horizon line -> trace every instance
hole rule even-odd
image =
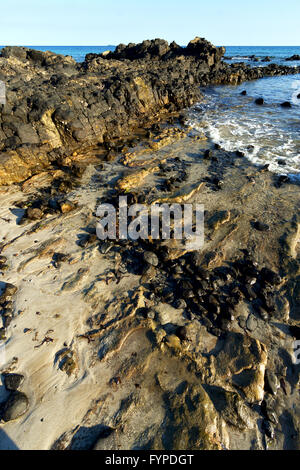
[[[14,46],[17,47],[117,47],[117,45],[122,44],[120,43],[118,44],[84,44],[80,45],[72,44],[32,44],[28,45],[22,44],[10,44],[0,45],[0,47]],[[226,45],[214,45],[217,47],[300,47],[300,45],[261,45],[255,44],[257,45],[241,44],[228,44]],[[134,44],[138,44],[140,43],[136,43]],[[183,47],[185,46],[180,46]]]

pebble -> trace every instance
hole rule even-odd
[[[42,210],[38,208],[28,208],[26,212],[26,217],[30,220],[34,220],[32,221],[39,220],[43,217],[44,214]]]
[[[259,98],[255,100],[255,104],[259,105],[263,105],[264,103],[264,99],[263,98]]]
[[[154,320],[156,316],[156,312],[154,310],[150,309],[148,309],[146,313],[147,318]]]
[[[250,314],[246,322],[246,326],[248,330],[252,332],[256,330],[258,325],[258,324],[257,320],[253,314]]]
[[[6,332],[5,328],[0,328],[0,341],[5,341],[6,339]]]
[[[259,221],[255,221],[253,224],[253,227],[257,230],[263,232],[268,231],[270,230],[270,226]]]
[[[15,391],[19,389],[19,388],[22,384],[24,380],[24,376],[20,374],[13,373],[11,374],[6,374],[4,377],[4,383],[7,390],[11,391]]]
[[[18,391],[14,391],[9,397],[4,406],[2,418],[5,422],[11,421],[17,419],[26,413],[28,409],[29,405],[29,401],[27,397],[24,393]]]
[[[73,211],[76,207],[75,205],[70,202],[64,202],[62,203],[61,203],[60,207],[61,211],[63,214]]]
[[[144,251],[143,257],[145,262],[153,266],[158,266],[158,258],[156,254],[152,252],[148,251],[146,251],[145,253]]]
[[[239,316],[238,318],[238,322],[239,326],[243,329],[246,328],[246,327],[247,322],[244,316]]]

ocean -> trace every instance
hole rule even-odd
[[[282,174],[289,174],[293,178],[300,179],[300,101],[297,97],[300,93],[300,75],[266,78],[236,86],[224,86],[204,88],[205,100],[192,108],[189,113],[189,122],[192,127],[204,131],[211,140],[229,151],[240,150],[244,152],[247,158],[255,164],[269,163],[271,171]],[[266,66],[269,62],[262,61],[266,57],[270,57],[271,62],[283,65],[300,66],[300,61],[286,62],[285,58],[300,54],[300,46],[283,47],[277,46],[270,47],[260,46],[255,47],[239,46],[226,46],[225,62],[230,63],[245,62],[252,66]],[[34,46],[33,48],[44,51],[50,50],[56,53],[73,56],[76,61],[81,62],[87,53],[100,53],[106,50],[114,50],[116,46]],[[263,97],[265,101],[264,106],[257,106],[254,102],[257,97]],[[285,101],[289,101],[293,104],[291,109],[284,109],[279,105]],[[241,96],[242,89],[247,91],[247,96]],[[253,56],[259,59],[254,61]]]
[[[266,78],[244,83],[239,86],[223,86],[209,87],[203,90],[205,97],[204,101],[194,106],[189,113],[189,124],[193,127],[205,132],[208,138],[229,151],[239,150],[244,152],[247,158],[254,164],[269,164],[271,171],[281,174],[288,174],[293,179],[300,180],[300,98],[300,74],[286,76]],[[271,62],[282,65],[299,66],[300,62],[294,61],[285,61],[285,58],[300,54],[300,47],[228,47],[225,57],[231,57],[226,62],[231,63],[244,61],[250,65],[257,66],[269,65],[261,60],[269,55]],[[264,106],[256,106],[255,99],[263,96],[265,102]],[[293,108],[285,109],[279,105],[286,101],[291,102]],[[254,62],[252,56],[256,55],[260,62]],[[243,90],[247,92],[246,96],[240,95]]]

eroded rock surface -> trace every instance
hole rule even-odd
[[[130,135],[135,128],[142,128],[151,121],[158,122],[161,117],[192,105],[201,98],[199,87],[211,84],[237,84],[243,81],[269,76],[296,73],[299,69],[271,64],[266,67],[250,68],[242,63],[230,66],[221,61],[226,49],[215,47],[203,38],[195,38],[186,48],[158,39],[137,44],[119,45],[114,53],[96,55],[88,54],[84,62],[78,64],[70,57],[18,47],[7,47],[2,49],[0,59],[0,79],[6,84],[6,104],[0,107],[0,185],[23,181],[46,168],[52,163],[82,152],[97,145],[108,154],[108,158],[113,158],[112,140]]]
[[[148,141],[126,150],[131,156],[129,166],[124,164],[124,152],[117,154],[113,162],[86,166],[79,181],[76,170],[65,173],[46,172],[20,187],[2,188],[1,231],[3,235],[1,261],[5,268],[0,292],[5,360],[1,367],[2,376],[27,371],[20,390],[2,402],[2,418],[5,431],[20,448],[69,449],[299,449],[299,414],[295,410],[299,409],[299,371],[293,361],[293,343],[298,334],[299,254],[297,215],[298,193],[291,182],[278,187],[272,174],[220,149],[214,151],[215,161],[203,157],[211,145],[186,129],[184,137],[155,151]],[[96,223],[95,210],[100,201],[118,204],[119,195],[128,196],[128,202],[185,201],[205,204],[205,243],[202,250],[190,251],[178,241],[100,241],[95,234]],[[257,220],[258,207],[269,207],[260,219],[271,228],[267,231],[256,230],[251,221]],[[142,186],[131,186],[131,175],[135,182],[137,168],[142,161],[144,172]],[[28,207],[43,211],[39,221],[28,217]],[[124,176],[124,167],[130,190],[115,183]],[[68,176],[70,184],[61,193],[60,186]],[[215,180],[219,173],[224,183],[218,188]],[[278,223],[278,207],[284,216],[284,223]],[[70,211],[61,210],[63,201],[68,201]]]
[[[265,168],[251,165],[241,154],[226,152],[208,142],[203,134],[184,127],[184,117],[170,113],[199,100],[199,84],[238,83],[242,80],[292,72],[288,67],[273,66],[251,69],[241,64],[230,67],[221,62],[224,50],[196,37],[186,49],[158,40],[118,47],[115,53],[87,56],[83,64],[76,64],[72,59],[22,48],[5,48],[0,59],[0,79],[4,76],[8,86],[8,103],[1,108],[0,157],[0,181],[6,184],[21,182],[0,188],[0,249],[1,375],[6,388],[1,396],[0,414],[4,431],[19,449],[276,449],[299,449],[299,365],[295,364],[294,346],[299,337],[300,274],[299,267],[299,186],[288,178],[278,178]],[[197,251],[180,240],[121,240],[98,240],[96,209],[101,202],[118,205],[120,195],[127,198],[128,204],[179,203],[203,204],[205,208],[205,245]],[[131,133],[137,122],[146,129]],[[116,139],[127,133],[125,141]]]

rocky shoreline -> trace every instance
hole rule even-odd
[[[50,52],[42,52],[19,47],[7,47],[2,49],[0,59],[0,78],[6,85],[6,105],[0,105],[0,184],[9,184],[22,181],[52,164],[97,146],[111,158],[111,150],[115,141],[129,137],[137,130],[162,119],[166,116],[190,106],[202,98],[198,87],[213,84],[238,84],[246,80],[253,80],[261,77],[300,73],[298,68],[271,64],[265,67],[251,68],[244,64],[227,65],[222,60],[226,49],[215,47],[204,39],[196,38],[185,48],[162,40],[145,41],[137,45],[119,45],[114,53],[88,54],[84,62],[78,64],[70,57],[60,56]]]
[[[204,135],[187,127],[182,109],[200,99],[199,86],[211,83],[236,83],[270,74],[296,73],[294,69],[271,66],[251,70],[245,65],[227,66],[220,61],[225,51],[198,39],[185,50],[161,41],[118,47],[114,54],[88,55],[84,63],[75,65],[71,59],[15,48],[2,51],[0,71],[9,70],[8,103],[2,110],[3,137],[1,204],[0,300],[2,321],[0,351],[3,386],[1,391],[1,448],[10,448],[11,442],[20,449],[153,449],[157,450],[300,449],[299,394],[299,366],[293,362],[295,340],[299,340],[300,284],[300,201],[299,186],[288,178],[272,174],[267,168],[250,164],[240,152],[228,152],[206,140]],[[184,250],[176,240],[135,242],[122,239],[103,243],[96,236],[96,209],[100,202],[117,203],[119,195],[126,195],[129,202],[150,205],[154,202],[205,204],[205,244],[201,251]],[[18,91],[17,80],[28,84],[27,104],[31,117],[25,124],[39,136],[46,132],[54,139],[46,142],[20,142],[24,107],[18,113],[16,104],[27,101]],[[60,117],[55,104],[72,111],[83,127],[74,127],[74,118],[67,114]],[[20,118],[14,134],[9,137],[9,118]],[[49,76],[56,84],[48,103]],[[95,109],[106,102],[105,115]],[[34,105],[34,83],[40,100]],[[85,131],[81,141],[75,131]],[[98,88],[94,103],[89,101]],[[22,81],[16,71],[23,70]]]

